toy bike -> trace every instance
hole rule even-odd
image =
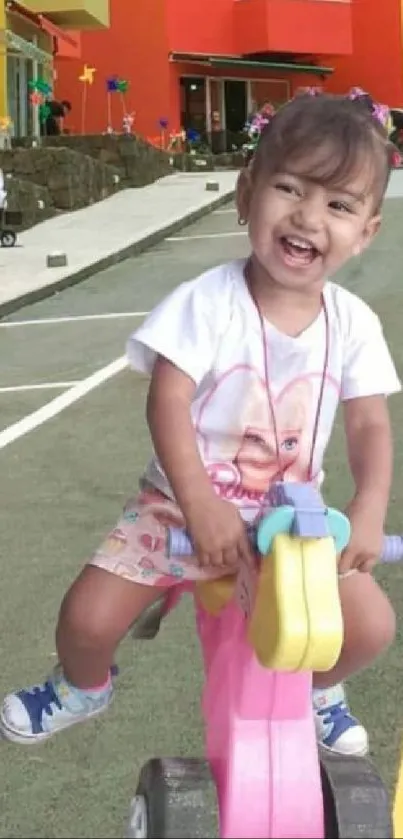
[[[325,507],[317,490],[310,484],[276,484],[267,495],[270,510],[248,534],[261,559],[255,570],[242,567],[237,574],[212,581],[181,585],[159,601],[135,623],[135,637],[154,637],[160,621],[186,590],[194,592],[197,628],[203,653],[205,676],[202,706],[205,725],[206,759],[152,759],[143,767],[131,806],[127,837],[175,839],[182,837],[222,837],[226,839],[352,839],[359,837],[390,839],[393,835],[388,795],[374,766],[368,759],[334,755],[317,747],[312,706],[312,671],[329,671],[339,659],[343,638],[343,623],[338,591],[337,557],[350,541],[350,522],[338,511]],[[167,547],[170,556],[191,555],[193,550],[186,532],[168,528]],[[396,561],[403,558],[403,538],[385,537],[383,561]]]

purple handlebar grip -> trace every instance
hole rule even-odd
[[[190,538],[188,534],[185,530],[179,528],[169,527],[167,534],[167,557],[169,558],[173,556],[179,557],[192,556],[194,552],[193,546]],[[247,534],[253,548],[256,549],[256,543],[257,529],[252,525],[246,526]]]
[[[386,563],[395,563],[403,560],[403,535],[388,535],[390,536],[385,536],[381,558],[381,562]]]
[[[179,557],[192,556],[193,552],[192,542],[186,531],[184,529],[169,527],[167,537],[167,554],[168,558],[175,556]]]
[[[186,531],[180,528],[169,527],[168,529],[167,548],[167,557],[175,556],[180,557],[191,556],[193,553],[193,548],[191,540]],[[396,563],[403,560],[403,535],[393,535],[385,536],[382,554],[380,559],[382,563]],[[253,543],[256,537],[255,527],[247,528],[249,537]]]

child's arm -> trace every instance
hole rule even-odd
[[[391,427],[386,397],[380,396],[371,396],[347,401],[344,404],[344,418],[349,462],[356,489],[356,496],[364,497],[379,510],[380,516],[384,519],[386,515],[393,470],[393,451]]]
[[[155,450],[159,460],[171,486],[178,504],[185,516],[197,505],[215,498],[214,489],[206,471],[199,453],[190,411],[192,399],[196,388],[192,379],[164,358],[158,357],[154,366],[147,402],[147,419]]]
[[[348,400],[344,402],[344,419],[349,463],[355,486],[354,496],[347,510],[352,526],[352,536],[350,544],[340,560],[339,571],[345,571],[354,566],[364,571],[370,570],[380,554],[393,470],[393,453],[392,436],[387,402],[384,396],[377,395]]]
[[[194,380],[160,355],[154,365],[147,403],[147,418],[156,454],[166,475],[193,539],[199,560],[202,565],[235,565],[241,558],[251,562],[250,550],[244,526],[238,511],[233,505],[218,498],[205,469],[198,450],[196,436],[191,417],[191,404],[195,389]]]

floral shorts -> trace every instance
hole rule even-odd
[[[218,569],[200,569],[196,557],[167,557],[167,527],[184,528],[184,519],[177,505],[171,500],[154,488],[147,488],[140,491],[138,496],[128,501],[116,526],[109,534],[88,563],[94,565],[133,582],[165,588],[173,586],[182,580],[198,580],[218,578],[226,572]]]

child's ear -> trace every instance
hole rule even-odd
[[[246,223],[249,217],[249,212],[251,192],[251,174],[250,167],[246,166],[240,171],[237,182],[236,189],[236,205],[238,213],[238,217],[241,222]]]
[[[359,243],[355,247],[353,252],[356,256],[360,254],[370,245],[374,238],[380,230],[381,224],[382,219],[380,214],[377,214],[369,219],[363,232]]]

